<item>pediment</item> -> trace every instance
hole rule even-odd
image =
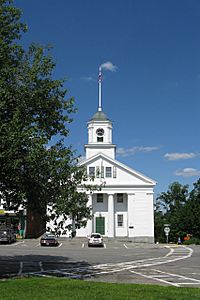
[[[81,162],[80,165],[91,166],[102,166],[107,167],[111,166],[116,168],[116,178],[105,178],[107,183],[109,184],[126,185],[132,185],[143,186],[145,185],[150,186],[154,186],[156,185],[156,181],[137,171],[131,168],[120,162],[109,157],[102,153],[98,153],[98,154],[88,159]]]

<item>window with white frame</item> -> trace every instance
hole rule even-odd
[[[113,168],[113,178],[117,178],[117,169],[115,165]]]
[[[99,178],[100,176],[100,167],[98,165],[96,168],[96,177]]]
[[[117,196],[117,203],[123,203],[123,193],[118,193]]]
[[[107,178],[111,178],[112,176],[112,168],[110,167],[106,167],[106,176]]]
[[[117,217],[117,226],[119,227],[123,227],[123,214],[118,214]]]
[[[103,203],[103,193],[99,193],[98,195],[97,193],[97,203]]]
[[[101,178],[104,178],[104,168],[105,167],[101,166]]]
[[[95,167],[89,167],[89,176],[91,177],[95,177]]]

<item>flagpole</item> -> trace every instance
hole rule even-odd
[[[102,78],[101,67],[99,67],[99,72],[98,81],[99,85],[98,83],[99,87],[99,100],[98,107],[98,111],[102,111]]]

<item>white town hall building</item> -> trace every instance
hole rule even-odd
[[[87,168],[88,175],[94,177],[94,184],[103,184],[102,190],[88,193],[88,205],[92,207],[92,212],[93,218],[87,222],[87,226],[77,230],[77,236],[82,237],[89,235],[92,232],[98,232],[107,237],[114,238],[124,237],[129,238],[134,242],[141,242],[154,243],[154,219],[153,196],[153,190],[156,182],[148,177],[125,165],[115,159],[116,147],[112,140],[112,123],[102,110],[101,97],[101,67],[99,70],[99,92],[98,111],[94,114],[92,118],[88,123],[88,142],[85,146],[85,160],[79,164]]]

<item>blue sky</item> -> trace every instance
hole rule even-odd
[[[34,0],[30,1],[20,0],[15,0],[14,4],[23,10],[23,21],[27,24],[29,29],[22,39],[22,43],[26,46],[32,42],[43,44],[50,44],[54,46],[52,53],[57,64],[54,77],[68,79],[65,85],[68,90],[68,96],[74,96],[78,113],[74,115],[74,121],[70,126],[70,135],[66,140],[66,145],[72,144],[79,154],[84,155],[83,144],[87,143],[87,122],[97,110],[98,102],[98,87],[97,83],[98,67],[102,64],[107,63],[103,71],[103,110],[113,122],[113,141],[118,147],[117,159],[144,174],[152,178],[158,182],[155,191],[155,195],[167,190],[169,184],[175,181],[192,186],[200,176],[199,118],[200,106],[200,1],[196,0],[162,0],[100,0]]]

